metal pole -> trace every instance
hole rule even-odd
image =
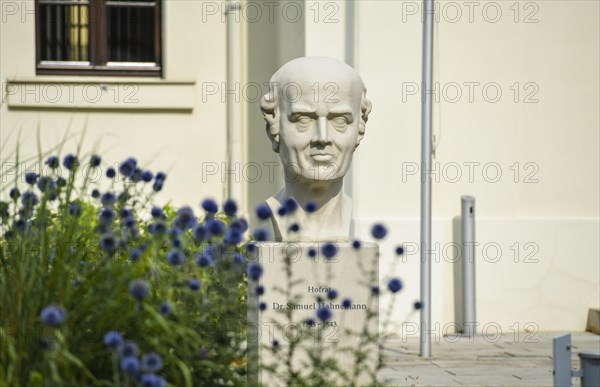
[[[421,237],[421,300],[422,306],[420,316],[420,356],[425,357],[431,357],[431,261],[429,255],[431,251],[431,179],[430,175],[432,159],[432,104],[433,52],[434,4],[433,0],[424,0],[423,50],[422,81],[421,93],[422,97],[422,149],[421,180],[421,223],[420,227]]]
[[[242,63],[241,56],[241,32],[240,5],[239,1],[233,0],[228,0],[226,9],[227,31],[227,88],[226,92],[227,130],[227,160],[228,164],[227,175],[226,197],[233,199],[241,206],[242,194],[242,190],[241,183],[236,183],[237,177],[235,171],[241,169],[242,157],[242,138],[241,109],[240,96],[235,93],[241,86]]]
[[[463,252],[463,293],[463,333],[470,337],[474,336],[476,332],[476,300],[475,255],[475,198],[471,196],[465,195],[461,197],[461,213]]]

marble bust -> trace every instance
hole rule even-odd
[[[323,57],[301,57],[286,63],[272,76],[268,93],[261,99],[261,109],[267,124],[266,130],[274,151],[279,154],[284,170],[285,187],[265,201],[272,211],[273,236],[276,241],[348,241],[352,214],[352,199],[343,192],[343,179],[351,164],[353,153],[365,134],[365,127],[372,104],[366,97],[366,88],[358,73],[348,65],[335,59]],[[284,215],[282,208],[293,209]]]

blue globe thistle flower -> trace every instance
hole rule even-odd
[[[330,309],[326,307],[321,307],[317,310],[316,314],[319,319],[324,322],[332,318],[332,313]]]
[[[117,331],[108,331],[104,336],[103,340],[106,346],[110,347],[111,348],[116,348],[123,343],[123,336]]]
[[[246,250],[247,254],[252,255],[256,253],[257,251],[257,245],[254,243],[251,242],[246,245]]]
[[[374,285],[372,286],[371,287],[371,291],[372,295],[374,295],[376,296],[380,294],[380,289],[378,285]]]
[[[135,172],[137,168],[137,160],[131,157],[123,161],[119,167],[119,171],[123,176],[128,177],[132,177]]]
[[[42,310],[40,314],[40,318],[43,323],[48,326],[57,326],[63,323],[66,318],[66,312],[64,308],[59,306],[51,305],[46,307]]]
[[[163,183],[166,179],[167,175],[163,172],[159,172],[156,174],[155,181],[159,181]]]
[[[181,230],[187,230],[193,227],[197,222],[197,220],[191,207],[186,206],[179,209],[176,217],[174,223],[175,227],[179,228]]]
[[[350,298],[345,298],[342,302],[342,307],[345,309],[347,309],[351,307],[352,303]]]
[[[354,240],[352,243],[352,247],[356,250],[358,250],[362,247],[362,243],[358,240]]]
[[[111,192],[107,192],[102,195],[101,196],[100,200],[103,205],[106,206],[110,206],[114,204],[117,200],[117,198],[115,194]]]
[[[223,240],[225,244],[230,245],[236,245],[242,242],[243,238],[243,234],[242,233],[239,229],[233,228],[229,228],[226,232]]]
[[[283,206],[279,208],[277,212],[279,216],[283,216],[282,217],[286,215],[287,213],[287,209]]]
[[[202,242],[206,236],[206,230],[203,225],[199,224],[198,224],[192,229],[192,234],[194,238],[197,242]]]
[[[184,253],[177,249],[172,249],[167,255],[167,259],[170,264],[175,266],[180,265],[184,262],[185,258],[185,257]]]
[[[308,251],[308,256],[312,258],[315,258],[317,254],[317,252],[315,248],[309,248]]]
[[[155,206],[151,208],[151,216],[154,218],[158,218],[163,216],[163,212],[162,208]]]
[[[115,215],[114,211],[110,208],[106,207],[101,210],[100,211],[99,216],[99,220],[101,224],[106,225],[110,224],[113,220],[115,216]]]
[[[256,208],[256,214],[259,219],[264,220],[271,218],[272,212],[270,208],[266,203],[261,203],[263,204],[259,204]]]
[[[166,381],[160,376],[153,374],[142,374],[140,377],[140,383],[142,387],[165,387],[166,385]]]
[[[235,201],[231,199],[227,199],[224,204],[223,206],[223,210],[227,216],[234,217],[238,209],[237,205]]]
[[[109,167],[106,171],[106,176],[109,178],[114,178],[116,175],[116,171],[113,167]]]
[[[62,177],[58,177],[56,181],[56,185],[60,188],[65,187],[67,185],[67,181]]]
[[[210,255],[205,252],[203,253],[199,253],[196,257],[196,262],[198,266],[202,267],[206,267],[212,265],[213,261],[212,256]]]
[[[104,234],[100,239],[100,248],[106,252],[111,253],[115,251],[116,250],[118,246],[118,242],[116,238],[111,234]]]
[[[139,279],[132,281],[129,286],[129,291],[132,296],[139,301],[143,300],[148,294],[149,292],[149,288],[147,282],[143,280]]]
[[[126,357],[130,357],[130,356],[134,357],[138,356],[140,351],[139,348],[135,342],[131,341],[125,341],[117,347],[118,352],[120,357],[124,358]]]
[[[166,301],[162,303],[159,308],[159,313],[165,316],[171,315],[173,311],[172,308],[172,306]]]
[[[123,357],[120,362],[120,367],[123,372],[132,375],[134,375],[138,373],[140,369],[140,363],[137,357],[133,356],[126,356],[128,357]]]
[[[24,232],[27,227],[27,221],[21,218],[22,219],[19,219],[14,222],[14,226],[16,231],[21,233]]]
[[[413,306],[415,310],[420,310],[422,307],[422,303],[419,301],[415,301],[417,302],[414,302]]]
[[[57,156],[49,156],[45,163],[52,169],[55,169],[59,167],[59,160]]]
[[[188,281],[188,285],[190,289],[194,291],[198,291],[200,289],[201,285],[200,281],[197,279],[193,278]]]
[[[291,225],[289,229],[290,232],[298,232],[300,230],[300,226],[296,223],[295,223]]]
[[[155,181],[155,182],[152,187],[153,191],[158,192],[160,192],[162,190],[164,183],[161,181]]]
[[[39,200],[36,194],[30,191],[26,191],[21,197],[21,201],[23,205],[26,209],[30,209],[32,208],[39,203]]]
[[[388,288],[392,293],[396,293],[401,290],[403,286],[401,281],[397,278],[393,278],[389,280],[387,286]]]
[[[230,225],[231,228],[235,228],[240,230],[241,233],[244,233],[249,227],[249,225],[246,219],[244,218],[241,218],[234,220]]]
[[[305,211],[309,213],[313,213],[314,212],[318,209],[318,205],[315,201],[311,200],[307,202],[305,206]]]
[[[286,210],[286,214],[291,214],[295,212],[298,208],[299,206],[297,202],[294,198],[290,197],[291,198],[287,198],[284,203],[284,206]]]
[[[142,367],[145,371],[150,372],[157,372],[162,369],[163,363],[161,356],[159,354],[151,352],[147,354],[142,357]]]
[[[213,218],[206,222],[205,226],[211,236],[219,236],[223,234],[225,229],[225,226],[223,222],[217,219]]]
[[[120,218],[124,219],[132,215],[131,211],[128,208],[124,207],[123,207],[119,209],[119,214]]]
[[[269,238],[269,233],[267,229],[261,227],[257,227],[254,231],[253,233],[253,237],[256,241],[263,242],[268,240]]]
[[[327,293],[327,298],[331,300],[334,300],[336,297],[337,299],[338,293],[336,289],[330,288]]]
[[[258,281],[263,274],[263,268],[261,264],[257,262],[253,262],[248,265],[247,271],[248,277],[255,281]]]
[[[134,262],[138,261],[141,256],[143,253],[142,249],[138,248],[136,248],[131,251],[129,255],[129,259]]]
[[[245,263],[245,259],[243,255],[241,253],[237,252],[236,251],[233,255],[233,263],[239,265]]]
[[[207,213],[212,214],[216,214],[218,211],[218,207],[217,203],[212,199],[208,198],[204,200],[203,200],[201,204],[201,206]]]
[[[272,343],[273,348],[277,349],[278,347],[279,349],[280,344],[278,340],[276,339],[274,339]]]
[[[142,179],[142,171],[138,168],[136,168],[134,172],[130,178],[131,178],[132,182],[137,183],[141,181]]]
[[[19,188],[12,188],[9,193],[9,197],[14,200],[17,200],[20,196],[21,195],[19,190],[17,189]]]
[[[77,157],[71,154],[68,155],[63,158],[63,166],[67,169],[72,171],[73,170],[78,166],[78,161]]]
[[[157,221],[149,226],[149,232],[154,235],[157,236],[162,236],[166,234],[168,229],[167,228],[167,224],[163,221]]]
[[[92,198],[96,198],[95,199],[99,198],[101,194],[99,190],[97,189],[93,189],[91,193]]]
[[[374,238],[379,240],[385,238],[388,232],[386,227],[382,224],[376,224],[371,228],[371,233]]]
[[[263,285],[258,285],[255,290],[256,294],[259,296],[264,295],[265,290]]]
[[[404,254],[404,248],[401,244],[401,246],[396,247],[395,251],[396,255],[400,256]]]
[[[154,176],[154,175],[151,171],[147,170],[144,170],[141,174],[141,179],[145,182],[147,183],[153,180]]]
[[[265,311],[267,308],[267,304],[264,302],[260,302],[259,305],[259,310],[261,311]]]
[[[132,216],[128,216],[128,217],[124,219],[124,224],[126,228],[130,229],[134,229],[136,225],[136,221]]]
[[[70,215],[74,217],[78,217],[80,216],[82,212],[82,207],[80,203],[74,202],[69,205],[68,211]]]
[[[208,355],[208,350],[206,348],[202,347],[201,349],[200,347],[199,354],[201,358],[206,358]]]
[[[43,176],[38,179],[37,185],[38,189],[42,192],[47,192],[47,191],[56,189],[56,183],[50,178],[46,176]]]
[[[34,172],[27,172],[25,175],[25,179],[26,183],[30,185],[34,185],[37,179],[38,175]]]
[[[101,163],[102,158],[98,155],[92,155],[90,159],[90,164],[92,168],[98,167]]]
[[[330,242],[326,242],[321,248],[321,253],[325,258],[330,259],[334,257],[338,252],[339,248],[336,244]]]
[[[183,244],[180,238],[178,237],[173,237],[171,241],[173,247],[179,249],[183,247]]]

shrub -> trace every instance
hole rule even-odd
[[[101,158],[96,155],[86,158],[70,154],[63,157],[53,156],[46,158],[47,176],[27,175],[27,185],[17,179],[2,189],[11,192],[0,204],[0,385],[21,386],[80,386],[169,385],[182,386],[245,384],[246,272],[243,241],[239,230],[240,219],[235,218],[235,203],[228,201],[227,214],[217,212],[212,205],[207,212],[186,207],[177,211],[170,206],[158,207],[152,204],[155,195],[163,186],[167,177],[161,172],[142,171],[136,159],[130,158],[103,173]],[[103,191],[89,176],[107,176],[110,189]],[[205,264],[199,266],[198,255]]]

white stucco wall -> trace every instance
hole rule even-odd
[[[36,131],[39,126],[43,148],[48,149],[58,144],[68,129],[75,135],[65,146],[65,152],[74,152],[84,127],[87,131],[83,148],[89,150],[93,144],[100,143],[101,153],[108,164],[114,164],[130,156],[136,156],[140,163],[150,169],[168,171],[168,179],[158,200],[164,202],[170,200],[177,205],[188,204],[197,207],[200,200],[207,195],[222,200],[223,184],[221,168],[226,152],[226,111],[220,95],[226,72],[225,42],[225,26],[220,13],[214,14],[206,1],[163,1],[163,78],[46,76],[35,76],[35,29],[32,0],[13,3],[18,9],[9,8],[2,1],[3,19],[1,24],[0,75],[3,92],[7,82],[28,81],[27,85],[17,84],[9,91],[13,94],[1,107],[1,142],[9,144],[3,149],[0,160],[10,159],[19,132],[21,158],[37,155]],[[51,93],[58,89],[63,96],[62,100],[80,102],[55,109],[58,99]],[[215,84],[218,89],[214,96],[203,98],[203,88]],[[215,175],[202,174],[215,165],[219,168]],[[180,106],[185,104],[188,110],[173,109],[172,101]],[[83,82],[83,87],[73,88],[70,82]],[[26,108],[8,108],[12,105],[27,104]],[[64,97],[73,89],[73,96]]]
[[[479,243],[477,270],[478,318],[481,324],[498,324],[505,333],[515,329],[584,330],[588,307],[599,307],[599,205],[600,199],[599,120],[600,29],[598,1],[547,1],[543,2],[444,2],[436,28],[435,69],[439,100],[434,109],[434,131],[437,141],[433,195],[433,240],[439,248],[433,268],[433,319],[442,327],[454,320],[454,284],[450,250],[455,239],[452,220],[460,214],[460,195],[476,196],[477,236]],[[419,243],[419,204],[421,41],[420,1],[357,1],[352,13],[345,2],[305,2],[302,20],[283,20],[280,7],[271,22],[266,14],[244,25],[244,80],[263,84],[280,65],[299,55],[323,55],[351,61],[363,76],[373,107],[365,138],[356,152],[348,189],[355,199],[355,234],[366,239],[372,223],[383,220],[390,228],[390,236],[382,245],[381,277],[392,274],[402,277],[406,284],[393,315],[396,321],[418,322],[418,315],[411,312],[412,303],[419,298],[419,255],[414,249]],[[168,184],[159,199],[196,205],[203,196],[223,197],[222,172],[226,154],[226,110],[221,88],[225,78],[225,25],[216,2],[191,1],[166,1],[164,7],[164,79],[138,85],[139,79],[118,78],[139,86],[140,103],[108,109],[9,108],[2,104],[0,122],[4,161],[20,131],[22,154],[36,155],[35,132],[39,125],[43,146],[50,147],[60,140],[70,121],[74,133],[87,126],[87,144],[100,140],[104,157],[113,163],[133,154],[151,168],[169,171]],[[0,81],[57,80],[51,77],[35,77],[33,4],[30,0],[16,13],[3,11],[0,38]],[[263,164],[263,178],[245,185],[249,210],[282,184],[280,175],[270,181],[264,164],[278,160],[271,152],[256,101],[246,101],[244,123],[245,161]],[[161,99],[192,105],[192,110],[142,109],[149,101],[159,104]],[[389,273],[394,247],[403,242],[407,248],[407,256]],[[88,80],[96,88],[112,79],[67,77],[72,81]],[[217,94],[207,96],[206,86],[217,84]],[[217,166],[216,174],[207,174],[206,168]],[[496,244],[503,250],[498,258],[494,253]],[[76,139],[68,142],[74,150]]]

